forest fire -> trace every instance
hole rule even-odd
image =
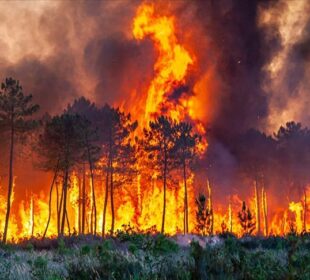
[[[219,89],[220,74],[215,73],[218,66],[210,62],[207,70],[202,70],[199,58],[204,57],[200,48],[189,42],[194,33],[185,40],[176,29],[178,19],[169,9],[164,13],[153,4],[143,3],[136,10],[131,22],[131,43],[138,47],[146,41],[152,45],[152,54],[155,58],[148,84],[143,86],[147,90],[136,98],[137,88],[125,85],[132,95],[121,97],[126,101],[117,103],[121,110],[107,105],[100,107],[84,98],[77,99],[67,107],[64,114],[56,117],[48,116],[34,129],[35,151],[44,171],[48,171],[51,178],[43,182],[39,191],[30,191],[21,199],[16,200],[15,194],[27,186],[13,177],[10,200],[7,205],[5,180],[1,180],[0,211],[0,233],[5,226],[8,205],[12,207],[6,239],[16,242],[20,239],[34,237],[52,237],[60,235],[93,234],[101,235],[112,234],[119,230],[134,230],[144,232],[161,232],[169,235],[193,233],[209,235],[231,232],[239,236],[250,234],[262,236],[283,235],[292,232],[300,234],[308,231],[310,227],[309,203],[310,191],[309,181],[303,180],[302,175],[299,184],[293,181],[299,179],[291,166],[288,181],[291,188],[299,189],[279,204],[277,197],[277,189],[283,182],[269,172],[275,161],[262,159],[262,153],[255,154],[251,151],[257,142],[248,144],[250,152],[239,147],[244,140],[230,133],[225,141],[233,143],[228,150],[237,158],[232,161],[237,174],[231,185],[243,184],[239,191],[232,187],[228,190],[218,187],[221,170],[214,173],[212,168],[227,155],[219,155],[224,142],[217,142],[215,161],[209,160],[212,141],[227,132],[215,133],[209,137],[208,126],[220,113],[212,115],[212,120],[207,119],[208,114],[202,114],[196,104],[205,102],[204,91]],[[260,132],[245,136],[258,138],[257,150],[261,140],[268,156],[269,146],[280,150],[291,138],[285,138],[287,131],[270,136]],[[297,132],[308,138],[309,130],[296,126],[289,131]],[[231,131],[245,116],[227,125]],[[225,121],[220,120],[214,130],[227,126]],[[214,110],[210,104],[206,104],[204,110]],[[232,113],[223,105],[225,114]],[[260,119],[260,111],[252,119]],[[62,140],[57,140],[59,135],[65,135]],[[275,157],[282,159],[280,151]],[[139,74],[133,72],[133,79]]]

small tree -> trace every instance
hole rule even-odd
[[[243,230],[243,235],[251,235],[252,233],[255,229],[255,221],[253,216],[250,210],[246,205],[245,201],[243,201],[242,206],[242,208],[240,212],[238,212],[238,215],[239,221]]]
[[[9,174],[8,186],[7,205],[5,223],[4,231],[3,236],[3,242],[5,243],[7,239],[7,234],[8,230],[10,213],[11,205],[11,198],[13,186],[13,170],[14,150],[16,138],[17,134],[23,134],[31,130],[35,127],[37,123],[33,120],[31,118],[32,115],[39,110],[39,106],[31,103],[32,101],[32,95],[25,96],[23,92],[22,88],[18,81],[11,78],[7,78],[1,85],[0,98],[0,125],[4,131],[8,131],[10,134],[10,141]]]
[[[200,234],[205,235],[210,235],[212,232],[213,216],[212,209],[209,209],[209,208],[206,202],[206,198],[203,194],[199,194],[198,198],[196,200],[197,211],[196,212],[196,229]]]
[[[198,134],[193,133],[193,128],[189,123],[181,122],[175,125],[176,141],[173,154],[174,154],[177,165],[181,167],[183,179],[184,187],[184,218],[183,222],[184,226],[184,234],[188,232],[188,201],[187,178],[187,172],[191,169],[191,165],[194,160],[197,156],[197,145],[200,138]]]

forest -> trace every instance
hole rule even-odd
[[[163,234],[190,233],[198,233],[204,235],[229,232],[240,236],[253,234],[264,236],[292,233],[306,233],[309,226],[309,218],[307,214],[307,204],[309,176],[308,170],[310,162],[310,130],[299,123],[291,122],[280,128],[274,135],[270,136],[253,129],[244,133],[231,146],[232,152],[238,161],[240,172],[254,182],[255,197],[254,201],[239,200],[235,210],[229,202],[228,214],[221,216],[217,213],[216,201],[212,197],[214,191],[209,181],[204,192],[195,187],[194,174],[206,169],[211,183],[214,167],[211,163],[216,161],[212,156],[212,140],[208,143],[208,131],[205,136],[198,133],[190,122],[179,122],[161,115],[157,116],[144,127],[140,127],[137,121],[131,119],[131,115],[107,104],[100,108],[84,97],[74,100],[61,114],[52,116],[46,113],[38,117],[39,106],[32,101],[32,96],[24,94],[20,82],[11,78],[6,78],[1,86],[0,99],[1,134],[7,139],[8,169],[6,206],[3,217],[2,241],[6,243],[9,234],[11,240],[34,236],[40,237],[84,234],[101,235],[112,234],[126,226],[132,227],[139,232],[159,232]],[[32,196],[28,215],[12,222],[13,230],[10,230],[10,219],[14,188],[16,192],[20,186],[14,186],[14,162],[18,160],[18,155],[15,151],[20,144],[30,150],[34,168],[50,174],[51,178],[45,199],[46,205],[44,209],[36,207]],[[301,201],[289,205],[289,212],[284,212],[278,225],[274,225],[267,208],[267,199],[268,185],[278,177],[287,181],[292,198],[297,192]],[[149,190],[154,191],[154,184],[158,190],[156,209],[147,209]],[[14,224],[19,222],[27,224],[31,220],[29,231],[22,231]],[[123,202],[128,207],[121,212]],[[143,220],[143,208],[148,211]],[[172,197],[180,204],[175,206]],[[170,219],[177,221],[172,225]]]

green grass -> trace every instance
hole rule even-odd
[[[57,280],[64,279],[115,279],[119,280],[124,279],[142,280],[165,279],[179,280],[212,279],[310,279],[310,235],[298,236],[292,235],[285,237],[275,237],[263,238],[249,237],[238,239],[232,236],[223,237],[215,244],[203,247],[197,242],[193,242],[187,246],[176,243],[176,239],[167,237],[159,234],[155,235],[130,232],[119,232],[117,236],[104,239],[88,236],[66,237],[56,240],[32,240],[16,245],[0,245],[0,279],[12,279],[16,280],[39,279]]]

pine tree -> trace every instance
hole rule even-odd
[[[196,212],[196,231],[203,235],[210,235],[212,232],[213,216],[212,209],[209,209],[208,205],[207,204],[206,198],[203,194],[199,194],[198,198],[196,200],[197,211]]]
[[[107,206],[109,195],[110,197],[112,219],[110,232],[114,233],[115,216],[114,193],[115,187],[122,185],[125,181],[129,180],[131,175],[134,170],[135,154],[135,150],[132,142],[131,135],[137,127],[137,122],[132,122],[130,114],[126,114],[118,109],[105,105],[100,111],[101,121],[99,129],[100,137],[100,141],[102,144],[102,154],[105,162],[104,171],[106,175],[105,181],[106,186],[103,212],[102,235],[105,235],[106,215]]]
[[[197,156],[197,149],[196,149],[199,139],[200,141],[200,135],[193,133],[193,128],[189,123],[181,122],[177,124],[176,123],[174,132],[176,136],[175,145],[173,153],[177,165],[181,167],[184,186],[184,222],[183,220],[184,228],[184,234],[188,233],[189,222],[188,221],[188,197],[187,178],[187,174],[191,168],[191,165]]]
[[[9,171],[7,204],[3,241],[5,243],[7,239],[7,234],[9,225],[9,221],[11,205],[11,198],[13,187],[14,150],[17,134],[23,134],[35,128],[38,123],[30,118],[32,115],[39,110],[39,106],[35,104],[32,104],[32,95],[24,95],[22,87],[17,80],[10,78],[6,78],[4,82],[1,84],[0,99],[0,125],[4,131],[10,132]]]
[[[57,216],[59,226],[58,231],[58,235],[64,235],[65,221],[69,229],[69,221],[67,215],[67,193],[69,186],[69,177],[74,168],[81,160],[84,151],[84,147],[81,140],[80,129],[81,117],[77,115],[70,115],[65,113],[61,115],[53,117],[52,119],[46,122],[43,133],[39,136],[38,153],[42,160],[41,165],[47,171],[54,171],[56,166],[60,177],[62,178],[62,190],[60,195],[60,199]]]
[[[255,229],[255,223],[254,218],[250,210],[246,205],[245,201],[243,201],[241,210],[238,214],[239,221],[243,230],[243,235],[251,235],[252,233]]]

